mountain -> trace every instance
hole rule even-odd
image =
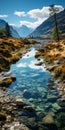
[[[10,29],[12,33],[12,37],[19,38],[20,38],[20,36],[18,32],[11,26],[10,25]]]
[[[54,16],[52,16],[50,17],[40,25],[28,36],[38,37],[36,36],[46,36],[51,34],[51,32],[55,25],[54,24]],[[63,33],[65,33],[65,10],[63,10],[63,11],[57,14],[57,18],[58,26],[59,30]]]
[[[11,33],[12,37],[19,38],[20,37],[17,31],[11,26],[9,26],[10,28]],[[1,28],[5,28],[7,23],[5,20],[0,19],[0,26]]]
[[[14,27],[15,31],[16,29],[18,33],[19,33],[20,37],[25,37],[29,35],[29,34],[33,32],[33,29],[29,28],[28,27],[23,25],[24,26],[18,27],[20,28]]]

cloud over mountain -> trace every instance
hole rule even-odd
[[[35,22],[24,21],[20,21],[20,26],[24,25],[30,28],[34,29],[41,23],[43,22],[39,20]]]
[[[34,29],[47,19],[48,19],[49,15],[50,17],[49,5],[48,7],[44,7],[40,9],[35,9],[27,11],[29,12],[20,11],[22,12],[16,11],[15,10],[14,15],[17,15],[19,17],[24,17],[24,15],[26,19],[27,18],[28,20],[28,18],[32,20],[29,21],[25,19],[26,20],[20,20],[19,22],[19,26],[25,25],[26,26],[30,28],[33,28]],[[60,10],[57,12],[57,13],[63,10],[64,8],[60,5],[56,5],[54,6]],[[34,23],[33,21],[34,19]]]

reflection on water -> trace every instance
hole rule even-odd
[[[45,66],[45,65],[40,66],[36,65],[38,63],[42,61],[42,58],[39,62],[34,56],[36,51],[34,48],[30,48],[32,49],[26,54],[15,64],[11,66],[10,71],[16,75],[17,79],[16,81],[11,84],[7,91],[7,93],[11,93],[15,96],[19,96],[20,98],[24,98],[26,102],[27,106],[31,106],[34,107],[35,110],[36,111],[31,113],[25,110],[19,110],[18,114],[17,115],[17,119],[18,117],[20,121],[25,123],[31,130],[52,130],[53,125],[51,128],[47,126],[45,126],[44,121],[44,117],[47,116],[47,121],[49,120],[47,115],[49,115],[53,117],[55,121],[55,124],[53,129],[56,130],[58,128],[60,130],[62,129],[60,128],[64,128],[64,122],[62,120],[64,116],[62,115],[65,115],[62,110],[62,107],[58,104],[57,100],[59,97],[57,90],[56,90],[51,86],[55,86],[54,80],[50,73],[46,71]],[[50,116],[50,120],[54,120],[51,118]]]

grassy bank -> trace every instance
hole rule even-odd
[[[61,81],[65,82],[65,40],[63,40],[59,42],[54,42],[47,45],[45,47],[41,49],[39,49],[38,53],[37,51],[35,57],[43,56],[44,57],[44,61],[49,65],[47,66],[51,66],[50,71],[53,71],[55,76],[56,77],[61,79],[59,80],[63,80]]]
[[[26,52],[27,48],[30,48],[28,47],[35,44],[35,41],[33,41],[25,39],[10,38],[0,38],[0,72],[9,70],[11,64],[16,62],[20,57],[20,56]]]
[[[39,49],[38,52],[37,51],[35,56],[36,58],[41,57],[43,58],[46,65],[48,71],[49,70],[52,74],[53,72],[54,77],[58,80],[59,83],[61,83],[61,87],[59,88],[60,92],[60,95],[64,96],[63,97],[63,101],[65,98],[64,99],[65,95],[65,40],[62,40],[58,42],[54,42],[47,45],[46,46]]]

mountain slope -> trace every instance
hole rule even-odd
[[[11,26],[10,25],[10,29],[12,37],[19,38],[20,37],[17,31]],[[5,28],[7,23],[6,21],[0,19],[0,26],[1,28]]]
[[[23,25],[22,27],[16,28],[15,26],[15,30],[17,30],[18,34],[19,32],[20,37],[25,37],[29,35],[29,34],[33,32],[33,29],[27,27]]]
[[[11,26],[10,25],[10,29],[12,33],[12,37],[16,38],[20,38],[20,36],[18,32]]]
[[[52,16],[50,17],[40,25],[33,31],[34,32],[29,35],[35,37],[37,36],[46,35],[52,34],[51,33],[51,32],[54,26],[55,26],[54,23],[54,17]],[[57,14],[57,19],[59,31],[60,29],[62,33],[65,33],[65,10],[63,10],[63,11]]]

